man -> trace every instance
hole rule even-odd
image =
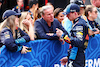
[[[41,16],[43,17],[35,21],[34,27],[35,27],[36,34],[37,38],[35,39],[52,39],[50,40],[55,39],[59,39],[59,38],[56,34],[56,28],[58,28],[62,30],[66,35],[67,33],[65,29],[64,29],[58,20],[54,18],[54,15],[53,10],[51,6],[43,6],[41,9]]]
[[[23,0],[17,0],[17,6],[15,6],[12,10],[18,13],[22,13],[20,12],[24,11],[24,4]]]
[[[80,7],[80,11],[79,14],[83,19],[87,21],[87,19],[85,15],[84,14],[85,9],[85,5],[84,5],[82,0],[76,0],[72,2],[69,3],[74,3],[78,5]],[[71,21],[66,17],[62,22],[63,25],[65,29],[69,34],[72,27],[72,21]],[[66,11],[66,8],[65,9]]]
[[[97,6],[98,15],[96,19],[95,20],[100,26],[100,8],[99,10],[100,6],[100,0],[91,0],[91,4],[95,6],[96,8]]]
[[[61,64],[64,65],[65,65],[68,60],[68,66],[71,67],[84,67],[85,65],[85,59],[84,48],[84,44],[86,40],[87,39],[85,39],[88,34],[88,28],[86,24],[86,21],[80,17],[82,16],[79,15],[80,9],[80,7],[76,4],[69,4],[67,7],[66,12],[67,16],[70,21],[73,21],[73,25],[71,31],[71,35],[69,38],[67,34],[66,36],[60,29],[56,29],[57,31],[56,32],[57,36],[58,36],[64,39],[66,42],[71,44],[72,48],[71,53],[70,52],[68,56],[61,59]],[[73,52],[73,47],[78,47],[74,49],[74,50]]]

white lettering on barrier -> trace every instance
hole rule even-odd
[[[94,66],[93,67],[97,66],[95,67],[100,67],[100,57],[96,62],[96,59],[94,59]]]
[[[64,67],[64,65],[54,64],[54,67]],[[65,66],[66,67],[67,67],[67,62]]]
[[[60,67],[60,65],[58,64],[54,64],[54,67]]]
[[[91,59],[85,61],[85,67],[100,67],[100,58],[96,59],[94,59],[94,61]]]

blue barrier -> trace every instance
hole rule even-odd
[[[89,39],[89,43],[87,49],[86,48],[85,59],[86,57],[85,67],[100,67],[100,35],[96,35],[96,36]]]
[[[25,45],[32,48],[32,52],[28,52],[27,54],[22,54],[19,52],[13,52],[13,53],[7,50],[5,46],[4,46],[1,48],[0,49],[1,52],[0,57],[0,67],[21,67],[19,66],[24,67],[65,67],[61,65],[59,60],[63,57],[66,56],[67,56],[67,52],[69,45],[70,44],[65,43],[63,46],[60,41],[56,40],[34,40],[36,41],[31,41],[28,43],[23,44]],[[86,50],[85,57],[86,57],[86,61],[85,65],[87,65],[84,67],[100,67],[100,35],[96,35],[95,37],[91,38],[90,38],[88,46]]]
[[[31,41],[28,43],[23,44],[25,45],[32,48],[32,52],[28,52],[27,54],[22,54],[19,52],[13,52],[13,53],[7,50],[5,46],[4,45],[1,49],[0,47],[1,52],[0,57],[0,67],[20,67],[18,66],[25,67],[54,67],[59,66],[59,67],[61,66],[60,61],[59,61],[62,57],[67,56],[67,51],[69,46],[66,42],[63,46],[60,41],[56,40],[34,40],[36,41]]]

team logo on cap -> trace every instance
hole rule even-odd
[[[70,12],[76,12],[76,10],[70,10]]]

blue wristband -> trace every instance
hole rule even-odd
[[[21,39],[16,39],[15,42],[17,44],[25,43],[27,41],[23,38],[19,38]]]
[[[22,46],[18,46],[17,51],[17,52],[22,50]]]
[[[63,39],[64,35],[64,33],[63,33],[60,38]]]

